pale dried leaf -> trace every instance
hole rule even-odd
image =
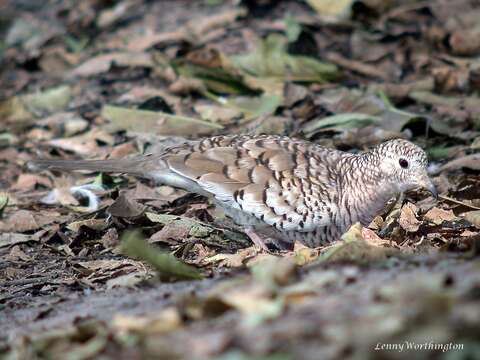
[[[477,211],[473,211],[467,212],[461,215],[465,218],[465,219],[473,224],[478,227],[480,227],[480,210],[475,210]]]
[[[153,67],[153,62],[150,54],[142,52],[118,52],[116,53],[103,54],[89,59],[77,67],[71,72],[71,76],[75,76],[88,77],[100,74],[108,71],[113,63],[119,66],[138,67]]]
[[[161,310],[158,314],[151,314],[148,316],[132,316],[119,314],[114,317],[112,321],[112,327],[117,331],[121,333],[127,333],[156,334],[163,334],[168,333],[177,329],[181,326],[182,322],[181,317],[177,310],[173,307]]]
[[[12,233],[2,232],[4,233],[0,233],[0,248],[5,246],[9,246],[30,241],[39,241],[32,235],[23,234],[17,233]]]
[[[404,230],[408,232],[417,232],[422,222],[417,219],[417,210],[416,206],[410,203],[403,206],[400,214],[399,223]]]
[[[454,214],[452,210],[447,210],[441,209],[437,207],[435,207],[431,209],[424,215],[424,219],[433,223],[437,225],[439,225],[444,221],[451,221],[458,220],[458,219]]]

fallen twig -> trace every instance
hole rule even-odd
[[[479,207],[469,204],[463,202],[447,196],[439,195],[438,197],[443,200],[449,201],[454,203],[468,207],[476,210],[480,210],[480,207]]]

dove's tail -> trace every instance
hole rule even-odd
[[[33,171],[48,170],[70,171],[81,170],[115,173],[127,173],[142,176],[147,176],[145,169],[145,159],[122,159],[100,160],[57,160],[40,159],[29,162],[27,165],[29,169]]]

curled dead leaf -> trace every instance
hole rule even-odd
[[[82,220],[73,222],[67,225],[67,228],[72,231],[77,232],[79,231],[82,226],[88,227],[88,228],[99,231],[102,230],[106,229],[108,225],[107,221],[104,220],[106,219],[85,219],[87,220]]]
[[[31,235],[16,233],[12,233],[2,232],[4,233],[0,233],[0,248],[5,246],[9,246],[13,245],[30,241],[37,241],[39,240],[32,235]]]
[[[44,176],[32,174],[20,174],[16,182],[11,189],[14,190],[26,191],[35,189],[36,185],[41,185],[48,188],[52,187],[52,181],[48,178]]]
[[[109,206],[108,211],[112,216],[123,218],[134,218],[139,216],[143,214],[146,208],[141,204],[132,199],[127,197],[125,193],[121,193],[114,202],[114,203]]]
[[[135,316],[118,314],[112,319],[112,328],[121,333],[137,333],[149,335],[156,334],[163,334],[168,333],[177,329],[181,326],[182,322],[180,315],[175,308],[171,307],[172,308],[166,308],[155,314],[151,314],[148,316]]]
[[[317,249],[313,249],[304,245],[297,241],[294,245],[295,263],[300,266],[306,265],[306,264],[310,263],[316,259],[317,259],[320,253]]]
[[[33,212],[25,210],[18,210],[9,217],[8,221],[4,223],[0,223],[0,231],[10,231],[23,232],[35,230],[39,229],[41,225],[37,221],[35,217]]]
[[[444,221],[453,221],[458,219],[454,214],[452,210],[447,210],[441,209],[437,207],[435,207],[431,209],[424,215],[424,219],[433,223],[437,225],[439,225]]]
[[[20,261],[18,260],[25,262],[30,261],[33,259],[25,253],[20,247],[19,245],[14,245],[11,249],[7,257],[10,261]]]
[[[411,203],[408,203],[403,206],[400,214],[399,223],[404,230],[408,232],[417,232],[422,222],[417,219],[417,210],[416,206]]]
[[[480,210],[475,210],[477,211],[473,211],[467,212],[461,215],[465,218],[465,219],[473,224],[478,227],[480,227]]]
[[[387,245],[387,241],[380,239],[372,230],[363,228],[360,223],[355,223],[342,237],[342,241],[336,242],[323,253],[319,256],[319,262],[323,263],[327,262],[350,261],[358,263],[365,263],[384,260],[389,256],[396,254],[398,250],[381,245]]]

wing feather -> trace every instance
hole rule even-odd
[[[243,142],[213,141],[198,147],[192,147],[187,151],[166,156],[165,160],[170,172],[196,184],[204,192],[210,194],[223,205],[239,210],[283,231],[311,231],[317,227],[329,225],[326,208],[329,204],[318,203],[314,206],[315,192],[320,193],[323,184],[318,182],[314,183],[308,178],[311,164],[308,157],[297,149],[297,153],[293,153],[289,143],[283,143],[276,138],[266,140],[248,139]]]

